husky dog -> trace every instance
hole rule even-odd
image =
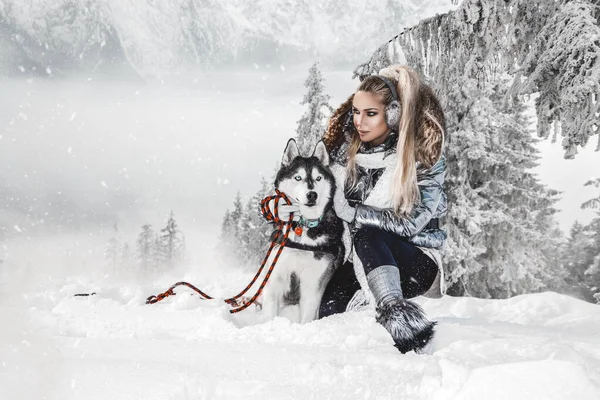
[[[343,222],[337,217],[333,209],[333,197],[336,189],[334,178],[329,168],[329,157],[323,141],[318,143],[311,157],[301,157],[295,139],[290,139],[285,149],[280,169],[276,176],[275,187],[287,195],[299,208],[300,219],[294,222],[286,245],[265,288],[263,298],[263,312],[271,318],[280,315],[285,306],[298,305],[299,313],[299,322],[305,323],[316,319],[323,291],[337,267],[342,264],[345,252],[342,237],[344,230]],[[281,199],[279,205],[286,204]],[[276,254],[276,246],[272,254]]]

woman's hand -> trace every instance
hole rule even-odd
[[[290,214],[294,213],[293,217],[293,221],[299,221],[301,216],[299,205],[298,203],[290,199],[292,202],[291,206],[281,202],[280,200],[280,204],[278,207],[278,218],[285,222],[289,221]],[[274,211],[274,201],[276,200],[272,200],[269,202],[269,206],[272,211]]]
[[[284,222],[288,222],[291,213],[293,213],[293,221],[299,221],[301,216],[300,209],[298,202],[291,198],[290,197],[291,204],[286,204],[285,200],[281,199],[279,201],[277,218]],[[275,216],[275,199],[271,199],[268,203],[267,206],[268,212]],[[261,209],[261,215],[269,221],[273,221],[268,217],[268,213],[263,213]]]

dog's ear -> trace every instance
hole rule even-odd
[[[319,141],[316,146],[314,151],[312,157],[316,157],[321,163],[327,166],[328,166],[330,162],[328,153],[325,145],[323,141]]]
[[[282,166],[286,166],[290,164],[293,160],[295,158],[300,155],[299,154],[299,150],[296,142],[293,138],[288,141],[288,142],[284,151],[283,157],[282,160]]]

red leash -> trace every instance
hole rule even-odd
[[[234,296],[224,300],[228,304],[234,307],[229,313],[236,313],[245,309],[254,303],[261,294],[268,281],[281,254],[286,244],[291,230],[293,218],[293,214],[290,214],[288,221],[284,222],[278,218],[278,208],[280,199],[284,199],[288,205],[292,204],[288,197],[282,192],[276,189],[276,195],[269,196],[262,200],[260,204],[262,213],[268,221],[273,221],[278,227],[278,228],[265,257],[260,267],[252,280],[241,292]],[[263,270],[278,239],[285,228],[283,239],[267,273],[256,293],[247,301],[239,301],[246,292],[251,288],[258,278]],[[153,295],[147,298],[146,304],[153,304],[158,302],[171,295],[175,295],[174,289],[179,286],[186,286],[198,293],[203,299],[215,299],[188,282],[177,282],[166,291],[155,296]],[[274,213],[269,209],[268,205],[271,200],[274,200]]]

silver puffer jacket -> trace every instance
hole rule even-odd
[[[421,199],[414,207],[409,217],[400,217],[395,214],[392,209],[363,204],[379,180],[385,168],[370,168],[357,167],[357,184],[353,190],[345,186],[345,196],[349,204],[357,209],[354,224],[354,230],[363,227],[376,227],[396,234],[406,238],[415,245],[430,248],[439,248],[444,245],[446,238],[446,232],[439,227],[439,219],[447,213],[447,200],[444,188],[444,183],[446,167],[446,160],[443,154],[436,164],[428,169],[417,163],[417,181]],[[397,135],[392,133],[383,144],[370,148],[365,144],[359,149],[359,153],[366,154],[384,152],[383,158],[395,153],[397,139]],[[332,152],[333,161],[345,165],[346,146],[342,145],[340,149]]]

